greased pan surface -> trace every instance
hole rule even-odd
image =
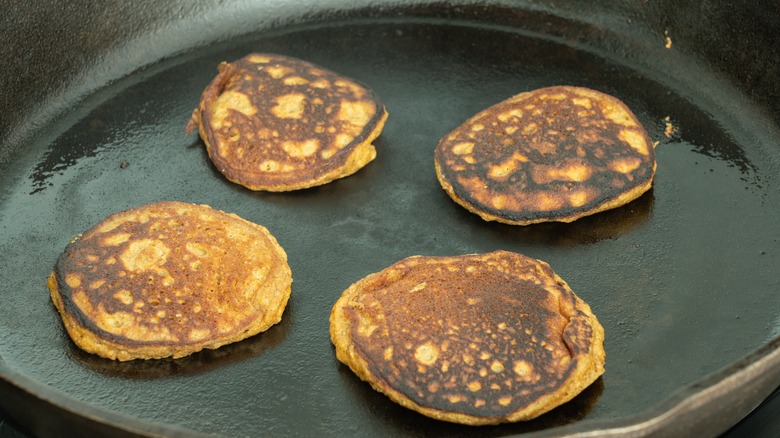
[[[65,406],[76,415],[137,433],[249,436],[261,433],[309,435],[503,436],[541,430],[572,432],[662,416],[670,398],[696,393],[695,382],[725,379],[753,360],[773,355],[777,341],[757,356],[750,354],[780,335],[780,279],[780,153],[777,114],[691,54],[673,34],[647,32],[646,40],[620,39],[630,18],[618,14],[607,21],[617,30],[595,28],[565,8],[559,16],[530,4],[518,9],[482,5],[370,8],[343,12],[303,10],[294,18],[232,38],[228,21],[207,23],[215,41],[143,67],[75,100],[72,107],[28,133],[22,147],[11,139],[3,144],[0,205],[0,371],[11,396],[6,409],[48,401]],[[508,249],[547,261],[593,309],[606,329],[607,371],[601,379],[569,403],[532,422],[476,429],[431,420],[392,404],[336,361],[328,336],[328,317],[332,304],[349,284],[410,254],[453,255]],[[114,212],[159,199],[204,203],[266,226],[287,251],[294,278],[292,295],[281,324],[243,342],[177,360],[117,363],[83,353],[70,342],[49,299],[45,279],[68,240]],[[485,222],[452,203],[436,182],[432,155],[438,139],[478,111],[521,91],[560,83],[590,87],[617,96],[633,110],[657,144],[658,173],[652,190],[627,206],[570,223],[517,227]],[[377,144],[377,159],[353,176],[316,188],[290,193],[257,193],[228,182],[213,168],[198,137],[184,135],[185,123],[220,61],[236,59],[251,51],[282,53],[311,61],[367,84],[385,101],[390,116]],[[25,414],[42,435],[54,432],[41,424],[50,420],[44,410]],[[739,383],[728,388],[739,398]]]

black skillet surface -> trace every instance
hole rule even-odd
[[[242,14],[224,15],[225,22],[210,22],[206,35],[234,36],[145,65],[143,48],[119,53],[130,67],[120,78],[93,91],[94,82],[77,80],[70,96],[79,96],[70,109],[52,101],[54,115],[1,145],[0,206],[0,376],[6,396],[1,403],[40,434],[53,434],[59,425],[103,423],[139,433],[198,433],[236,436],[262,433],[309,435],[501,436],[546,429],[563,432],[650,423],[671,412],[684,427],[702,427],[711,433],[726,428],[777,386],[778,341],[752,354],[780,333],[780,282],[776,274],[780,265],[780,150],[776,111],[686,50],[675,34],[637,26],[634,15],[606,17],[599,8],[578,15],[527,3],[520,9],[476,6],[357,9],[336,14],[301,7],[293,20],[267,21],[240,37]],[[329,309],[347,285],[410,254],[447,255],[498,250],[514,250],[547,261],[593,309],[606,329],[607,371],[603,377],[568,404],[531,422],[476,429],[430,420],[400,407],[372,390],[336,361],[327,333]],[[83,353],[70,342],[48,297],[45,279],[68,239],[116,211],[163,199],[209,204],[267,226],[288,252],[294,279],[292,298],[281,323],[267,332],[243,342],[177,360],[117,363]],[[613,94],[632,108],[657,144],[658,171],[653,189],[630,205],[571,223],[513,227],[485,222],[455,205],[437,185],[431,157],[438,138],[476,112],[520,91],[556,84],[582,85]],[[370,85],[385,101],[390,117],[377,143],[378,159],[355,175],[321,187],[290,193],[254,193],[228,182],[211,166],[199,138],[182,133],[190,113],[220,61],[239,58],[250,51],[281,53],[306,59]],[[724,400],[697,414],[713,424],[698,424],[677,408],[687,397]],[[752,387],[754,362],[768,366],[768,386]],[[66,406],[76,417],[50,414],[50,405]],[[98,65],[94,71],[107,77],[121,68]],[[711,418],[731,403],[733,414]]]

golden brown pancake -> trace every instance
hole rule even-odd
[[[532,419],[570,400],[597,379],[604,371],[603,329],[590,309],[546,263],[512,252],[499,251],[485,254],[448,257],[410,257],[352,284],[334,305],[330,318],[330,334],[338,359],[347,365],[362,379],[397,403],[435,419],[474,425],[494,424]]]
[[[287,191],[320,185],[352,174],[374,159],[377,152],[371,143],[380,133],[387,117],[385,107],[374,92],[360,83],[305,61],[278,55],[253,53],[234,62],[219,64],[219,73],[203,92],[200,102],[187,127],[188,134],[198,127],[210,158],[220,172],[229,180],[254,190]]]
[[[623,205],[637,198],[651,187],[656,167],[653,145],[643,127],[629,108],[618,99],[600,92],[580,87],[556,86],[522,93],[482,111],[442,138],[435,151],[435,167],[439,181],[452,200],[486,220],[521,225],[550,221],[570,222],[582,217]]]
[[[182,357],[206,348],[213,349],[260,333],[280,321],[291,292],[292,277],[285,252],[266,228],[207,206],[175,202],[159,202],[138,207],[112,215],[71,241],[57,261],[48,283],[52,299],[71,338],[83,350],[111,359],[121,360]]]

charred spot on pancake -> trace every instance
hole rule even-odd
[[[188,133],[198,127],[211,159],[217,168],[229,180],[254,190],[287,191],[320,185],[354,173],[376,157],[376,151],[371,142],[380,134],[387,116],[384,106],[376,94],[367,87],[353,80],[305,61],[278,55],[253,53],[231,63],[221,63],[219,73],[204,91],[200,102],[187,127]]]
[[[590,309],[546,263],[511,252],[499,251],[487,254],[452,257],[409,257],[348,287],[331,312],[331,336],[338,359],[346,364],[360,377],[401,405],[437,419],[475,425],[529,420],[571,399],[598,378],[604,371],[603,329]]]
[[[57,262],[49,281],[52,298],[72,339],[83,350],[113,359],[126,360],[141,358],[181,357],[205,348],[215,348],[259,333],[279,321],[288,300],[292,281],[286,255],[275,239],[265,228],[232,215],[203,206],[174,202],[161,202],[138,207],[112,215],[68,244]]]
[[[656,167],[653,146],[644,129],[627,106],[614,97],[582,87],[558,86],[521,93],[479,113],[441,139],[435,151],[435,167],[440,184],[454,201],[485,219],[518,225],[550,221],[570,222],[584,216],[620,206],[638,197],[650,188]]]

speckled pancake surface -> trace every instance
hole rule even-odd
[[[126,360],[185,356],[205,348],[213,349],[260,333],[280,321],[290,295],[292,278],[286,254],[273,236],[264,227],[206,206],[175,202],[159,202],[138,207],[112,215],[71,241],[57,261],[48,283],[52,299],[71,338],[83,350],[111,359]]]
[[[333,308],[330,319],[330,334],[338,359],[349,366],[358,376],[399,404],[436,419],[472,425],[494,424],[532,419],[570,400],[597,379],[604,371],[604,331],[591,310],[546,263],[512,252],[499,251],[485,254],[447,257],[409,257],[348,287]]]
[[[615,97],[582,87],[556,86],[521,93],[482,111],[442,138],[435,151],[435,168],[441,186],[455,202],[486,220],[521,225],[550,221],[570,222],[579,218],[623,205],[637,198],[651,187],[656,167],[654,148],[644,128],[627,106]]]
[[[198,127],[212,161],[220,172],[229,180],[254,190],[285,191],[316,186],[353,174],[375,158],[377,149],[371,143],[380,133],[388,116],[383,104],[371,89],[351,79],[305,61],[279,55],[252,53],[232,63],[221,63],[218,74],[206,88],[187,128],[188,133]]]

